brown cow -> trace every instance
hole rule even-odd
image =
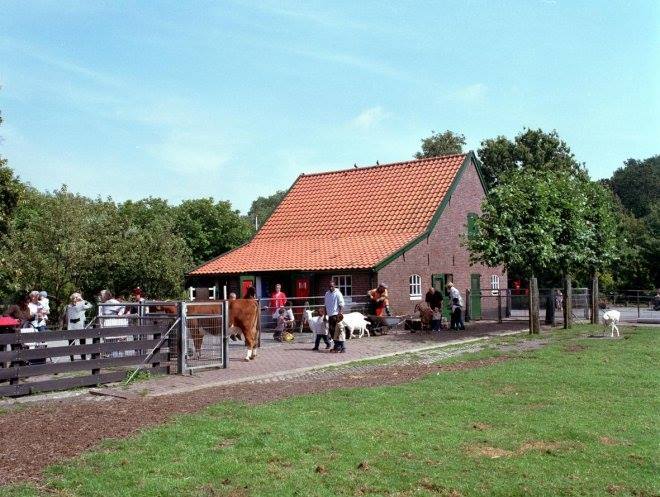
[[[256,349],[258,345],[259,329],[258,331],[259,315],[259,302],[253,299],[238,299],[229,301],[229,324],[240,329],[244,338],[245,344],[248,350],[245,359],[247,361],[256,358]]]

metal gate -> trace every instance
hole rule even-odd
[[[228,364],[228,340],[227,331],[228,301],[224,300],[217,301],[197,302],[182,302],[181,307],[180,372],[184,373],[206,368],[226,368]]]

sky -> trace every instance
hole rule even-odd
[[[412,159],[423,137],[448,129],[465,135],[468,149],[477,150],[481,140],[501,135],[512,138],[526,128],[556,129],[594,178],[607,177],[629,157],[641,159],[660,153],[660,1],[623,2],[562,0],[393,2],[347,1],[272,2],[267,0],[185,1],[0,0],[0,108],[5,122],[0,129],[0,152],[21,179],[45,191],[66,184],[71,191],[120,200],[161,197],[175,204],[187,198],[215,197],[246,213],[255,197],[288,188],[299,174]],[[372,185],[366,185],[361,194],[367,204]]]

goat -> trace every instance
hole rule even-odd
[[[613,309],[611,309],[604,312],[603,317],[603,323],[607,329],[609,328],[611,332],[611,337],[614,337],[615,330],[618,338],[620,335],[617,325],[620,319],[620,312]]]

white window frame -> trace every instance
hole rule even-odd
[[[341,293],[344,297],[352,297],[353,293],[352,292],[352,275],[333,275],[332,280],[335,284],[335,286]]]
[[[421,300],[422,296],[422,289],[421,276],[417,274],[414,274],[409,277],[409,286],[410,300]]]
[[[209,300],[216,300],[217,295],[216,294],[217,289],[214,285],[214,287],[209,287]],[[190,288],[189,286],[189,300],[193,302],[196,298],[196,291],[195,287],[191,286]]]
[[[491,279],[490,283],[491,289],[491,294],[495,296],[496,295],[498,295],[500,287],[500,279],[499,275],[493,274],[495,275],[491,275]]]

